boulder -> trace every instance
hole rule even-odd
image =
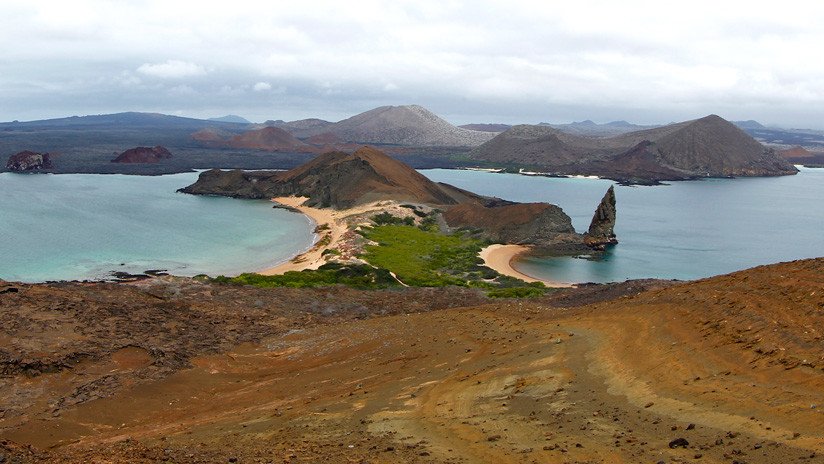
[[[9,157],[5,169],[16,172],[34,172],[52,169],[53,165],[48,153],[43,154],[30,151],[23,151]]]

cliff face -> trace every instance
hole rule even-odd
[[[445,220],[449,226],[454,228],[465,227],[483,230],[484,234],[492,241],[503,243],[549,245],[558,243],[561,238],[567,240],[569,235],[577,236],[573,227],[569,216],[558,206],[546,203],[517,203],[487,206],[479,203],[472,202],[458,205],[448,209],[443,214]],[[576,241],[580,241],[578,236]]]
[[[5,168],[14,172],[34,172],[44,170],[52,169],[53,165],[49,154],[47,153],[43,154],[30,151],[23,151],[9,157]]]
[[[114,159],[111,161],[117,163],[156,163],[163,159],[168,159],[173,157],[170,151],[164,147],[160,146],[156,146],[154,147],[138,147],[126,150]]]

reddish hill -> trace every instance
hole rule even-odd
[[[204,128],[190,135],[192,139],[201,143],[214,146],[225,145],[234,134],[225,130],[214,128]]]
[[[117,163],[156,163],[163,159],[167,159],[172,158],[172,154],[165,147],[159,146],[153,147],[137,147],[126,150],[114,159],[111,161]]]
[[[336,145],[344,143],[343,139],[336,135],[328,132],[325,132],[320,134],[314,135],[305,139],[304,142],[314,145]]]
[[[801,146],[796,146],[790,149],[780,150],[778,153],[780,156],[786,159],[811,158],[815,157],[817,155]]]
[[[310,153],[317,152],[316,148],[299,140],[283,129],[275,127],[267,127],[257,130],[249,131],[234,137],[228,142],[228,146],[235,148],[255,149],[269,151],[302,152],[306,152]]]

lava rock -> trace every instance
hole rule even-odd
[[[6,169],[15,172],[34,172],[52,169],[53,165],[48,152],[43,154],[30,151],[23,151],[11,156],[10,156],[6,164]]]
[[[689,446],[689,442],[686,439],[682,438],[678,438],[669,442],[669,448],[673,449],[678,448],[686,448]]]

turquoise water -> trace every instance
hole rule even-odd
[[[727,273],[759,265],[805,258],[824,256],[824,169],[801,168],[799,175],[771,178],[715,179],[687,182],[675,182],[668,186],[638,187],[616,186],[617,208],[616,233],[620,242],[600,259],[564,258],[528,258],[514,264],[518,270],[532,276],[564,282],[608,282],[639,278],[692,279]],[[521,202],[550,202],[561,206],[571,217],[577,231],[585,231],[598,203],[612,181],[596,179],[565,179],[451,170],[421,171],[430,178],[483,194]]]
[[[105,277],[112,271],[139,272],[149,269],[166,269],[175,275],[218,274],[232,275],[246,271],[259,270],[288,259],[310,246],[313,238],[311,221],[303,215],[273,208],[269,202],[181,194],[174,191],[195,181],[198,173],[191,173],[150,177],[143,176],[71,174],[61,175],[27,175],[0,173],[0,278],[15,281],[34,281],[97,278]]]

